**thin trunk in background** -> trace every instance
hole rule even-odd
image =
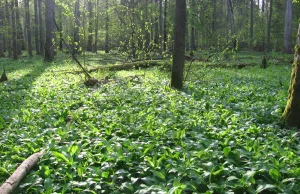
[[[28,53],[31,58],[32,55],[32,43],[31,28],[30,19],[29,4],[29,0],[25,0],[25,7],[26,23],[27,39]]]
[[[157,15],[155,15],[154,20],[154,40],[155,48],[159,48],[159,20]],[[155,0],[155,6],[156,8],[159,6],[157,5],[159,0]]]
[[[169,1],[165,0],[164,9],[164,33],[163,37],[164,35],[164,39],[163,42],[164,40],[163,49],[165,52],[167,48],[167,8],[168,2]]]
[[[268,22],[267,37],[267,50],[270,51],[271,49],[270,37],[271,35],[271,24],[272,20],[273,4],[273,0],[270,0],[270,8]]]
[[[39,26],[38,15],[38,11],[37,7],[38,7],[37,3],[38,5],[37,1],[39,0],[34,0],[34,16],[35,26],[34,24],[35,32],[35,44],[36,54],[40,55],[38,54],[40,54],[40,49],[39,34]]]
[[[5,57],[4,50],[4,39],[2,31],[0,30],[0,55],[1,59],[3,57]],[[2,7],[3,5],[1,0],[0,2],[0,29],[4,29],[3,28],[3,11]]]
[[[22,53],[22,49],[25,49],[25,45],[23,36],[22,29],[21,21],[19,11],[19,4],[18,0],[15,0],[15,4],[16,10],[15,9],[16,19],[16,23],[17,37],[17,41],[18,55],[21,55]]]
[[[254,8],[254,0],[251,0],[250,16],[250,48],[253,48],[253,22],[254,24],[253,20]]]
[[[292,21],[292,0],[287,0],[286,7],[285,21],[284,36],[284,49],[286,53],[292,53]]]
[[[88,20],[89,18],[88,34],[88,40],[87,47],[87,51],[92,51],[93,49],[92,43],[93,37],[92,35],[93,31],[93,4],[91,0],[89,0],[87,5],[88,7],[88,11],[89,15]]]
[[[265,0],[262,0],[262,12],[265,12]]]
[[[63,19],[62,15],[63,15],[61,7],[58,11],[59,17],[59,21],[57,25],[58,25],[59,29],[59,50],[62,51],[63,49]]]
[[[228,18],[230,22],[231,30],[230,36],[231,40],[231,45],[232,49],[235,49],[236,47],[236,42],[235,31],[234,20],[233,9],[232,2],[231,0],[227,0],[228,14]]]
[[[38,0],[38,5],[39,21],[39,31],[40,47],[40,53],[43,57],[45,53],[45,49],[44,45],[45,43],[44,32],[44,26],[43,26],[44,24],[42,14],[43,13],[42,8],[42,0]]]
[[[80,23],[79,16],[80,18],[79,6],[80,1],[78,0],[77,0],[75,4],[74,16],[75,18],[75,24],[73,34],[74,32],[73,48],[73,53],[79,53],[80,49],[79,42],[79,29]]]
[[[98,30],[99,26],[98,28],[99,24],[99,6],[98,8],[99,4],[99,0],[97,0],[96,3],[96,11],[95,26],[95,40],[93,48],[93,52],[96,53],[97,53],[98,41]]]
[[[160,29],[159,38],[160,41],[159,42],[160,45],[159,46],[161,53],[163,50],[163,5],[162,1],[164,0],[158,0],[160,1],[159,4],[159,14],[160,12],[159,17],[159,25]]]
[[[106,22],[105,25],[105,34],[106,32],[105,39],[105,53],[109,53],[109,22],[108,7],[109,7],[108,4],[108,0],[106,0],[106,2],[105,7],[106,5],[106,10],[105,15],[106,13],[105,22]]]
[[[11,32],[12,29],[11,28],[10,14],[8,13],[10,13],[10,9],[11,9],[9,4],[7,0],[5,2],[5,26],[8,32]],[[9,58],[12,57],[12,40],[11,38],[7,33],[5,37],[6,41],[6,49],[8,53],[8,56]]]
[[[196,5],[195,4],[195,0],[191,0],[191,9],[190,7],[191,15],[191,21],[190,19],[191,23],[190,36],[190,49],[191,51],[195,51],[196,50],[195,37],[195,9]]]
[[[12,9],[11,14],[12,12],[11,18],[12,28],[12,32],[11,36],[12,34],[13,48],[13,59],[17,59],[18,57],[17,42],[16,27],[15,12],[15,7],[14,0],[11,1]]]
[[[148,0],[145,0],[145,20],[144,25],[145,41],[145,49],[148,51],[150,43],[150,39],[149,26],[150,28],[148,17],[149,19],[148,12]]]

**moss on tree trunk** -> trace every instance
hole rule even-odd
[[[299,26],[296,44],[295,50],[295,54],[293,66],[290,83],[288,99],[285,109],[285,110],[281,118],[285,125],[287,126],[300,128],[300,23]]]

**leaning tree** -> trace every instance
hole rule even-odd
[[[281,118],[286,126],[295,127],[296,127],[300,130],[300,22],[299,25],[297,39],[295,49],[295,53],[293,66],[291,76],[288,98],[284,113],[283,114]]]

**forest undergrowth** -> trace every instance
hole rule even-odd
[[[300,134],[297,130],[284,128],[280,122],[280,117],[284,109],[287,99],[291,68],[284,56],[278,60],[269,55],[269,64],[267,69],[260,69],[261,55],[244,53],[222,63],[230,64],[234,63],[255,64],[241,68],[212,68],[214,63],[194,62],[182,92],[169,88],[170,72],[154,67],[145,69],[126,71],[103,71],[93,72],[92,76],[98,79],[108,76],[110,82],[92,87],[85,87],[83,75],[68,73],[78,70],[73,60],[57,60],[52,63],[44,64],[40,58],[14,60],[0,59],[1,68],[5,64],[9,80],[0,84],[0,183],[3,183],[22,161],[35,152],[45,149],[46,153],[34,170],[22,181],[16,193],[197,193],[300,193]],[[99,65],[99,61],[88,62],[88,57],[86,67]],[[110,58],[107,63],[114,63]],[[72,118],[67,125],[67,118]]]

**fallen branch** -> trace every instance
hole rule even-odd
[[[22,180],[24,176],[26,176],[29,171],[37,164],[40,158],[44,155],[44,151],[43,151],[33,154],[24,161],[22,163],[10,177],[4,182],[0,188],[0,193],[3,194],[9,194],[13,192],[15,188],[19,185],[20,181]]]

